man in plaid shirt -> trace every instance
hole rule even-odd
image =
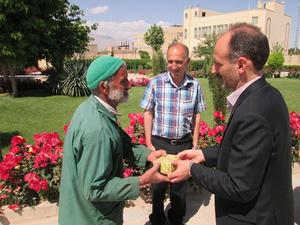
[[[184,45],[180,43],[173,43],[168,47],[167,54],[167,59],[168,71],[158,75],[151,80],[146,89],[143,98],[140,103],[141,107],[145,109],[144,117],[146,146],[153,151],[157,149],[165,149],[168,154],[176,154],[183,150],[197,147],[199,137],[200,119],[200,112],[205,110],[205,105],[202,90],[198,81],[186,73],[190,59],[188,48]],[[168,187],[170,184],[170,197],[171,207],[167,214],[169,221],[174,225],[182,225],[186,210],[186,197],[187,181],[171,184],[166,182],[153,185],[152,202],[152,213],[149,217],[152,225],[165,225],[166,219],[164,212],[164,198]]]

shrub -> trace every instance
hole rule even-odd
[[[216,144],[220,144],[222,140],[223,134],[225,130],[226,125],[225,122],[225,118],[222,113],[222,112],[217,111],[213,113],[214,119],[214,125],[213,127],[209,127],[209,126],[205,121],[201,121],[200,125],[199,136],[199,148],[202,149],[206,147],[215,145]]]
[[[294,112],[291,112],[290,115],[290,122],[291,132],[292,150],[292,157],[293,162],[297,162],[299,160],[300,142],[300,115]]]
[[[189,70],[192,71],[199,71],[203,69],[204,61],[202,60],[190,60],[189,66]]]
[[[78,97],[90,95],[90,91],[87,85],[85,77],[86,77],[86,73],[88,66],[90,63],[90,61],[84,60],[80,60],[74,59],[76,60],[70,60],[66,61],[64,67],[64,71],[67,76],[61,83],[61,86],[62,94],[74,97]]]
[[[144,69],[150,69],[152,65],[148,64],[152,62],[150,60],[140,59],[123,59],[125,62],[127,66],[128,71],[129,70],[133,70],[135,71],[139,69],[139,68]]]
[[[153,60],[152,58],[153,68],[153,75],[155,75],[165,72],[167,70],[166,67],[166,62],[164,58],[163,54],[161,50],[159,50],[159,51],[153,54]]]
[[[26,144],[26,140],[20,136],[14,136],[11,140],[11,145],[8,153],[3,158],[3,160],[0,164],[0,207],[4,205],[9,205],[8,207],[14,210],[27,206],[32,206],[36,205],[41,201],[46,200],[53,201],[58,199],[58,198],[63,151],[63,143],[57,133],[43,133],[34,135],[35,144],[33,145]]]
[[[20,136],[14,136],[11,141],[11,145],[8,153],[3,157],[3,161],[0,164],[0,212],[2,206],[7,205],[11,210],[16,210],[25,206],[33,206],[44,200],[54,201],[58,201],[63,151],[63,143],[57,133],[42,133],[34,135],[34,145],[26,144],[26,140]],[[215,124],[211,127],[203,121],[201,122],[199,142],[199,147],[203,148],[221,143],[226,126],[224,117],[221,112],[213,112]],[[144,127],[144,118],[142,113],[131,113],[127,116],[130,118],[129,126],[124,129],[127,134],[131,137],[132,143],[139,144],[145,144]],[[290,112],[290,121],[292,145],[293,162],[299,161],[300,137],[300,115],[294,112]],[[146,168],[128,166],[130,165],[124,160],[124,167],[123,176],[126,177],[135,175],[136,176],[143,174]],[[150,186],[142,188],[142,198],[147,202],[151,202]],[[195,189],[200,188],[190,181],[191,187]],[[68,125],[66,125],[63,130],[67,132]]]

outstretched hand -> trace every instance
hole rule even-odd
[[[166,182],[170,182],[170,181],[168,177],[163,175],[158,171],[160,167],[160,163],[153,163],[153,167],[152,167],[146,171],[143,175],[139,176],[140,186],[143,186],[155,183]]]
[[[190,163],[194,163],[192,161],[188,160],[175,160],[171,162],[176,168],[177,169],[168,175],[168,176],[171,182],[173,183],[188,179],[190,176],[191,178],[190,171]]]
[[[152,151],[148,156],[147,160],[153,163],[154,161],[160,157],[165,155],[167,154],[165,150],[155,150],[157,151]]]
[[[205,160],[202,150],[185,150],[177,154],[178,158],[180,158],[182,160],[190,160],[195,163],[200,163],[205,161]]]

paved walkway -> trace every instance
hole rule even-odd
[[[186,225],[215,225],[214,212],[214,197],[208,192],[203,189],[196,192],[192,192],[187,195],[187,199],[188,203],[187,206]],[[131,202],[135,205],[133,207],[129,207],[124,209],[124,225],[150,225],[148,220],[148,216],[151,212],[151,204],[145,204],[141,198],[137,198],[139,199]],[[300,165],[298,163],[293,172],[293,183],[295,202],[295,225],[300,225]],[[22,221],[18,223],[10,223],[7,221],[0,220],[3,225],[58,225],[56,216],[52,216],[45,219],[36,221]],[[167,200],[165,204],[167,208],[169,203]]]

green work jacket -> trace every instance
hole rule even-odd
[[[92,94],[87,100],[80,105],[74,114],[65,137],[62,173],[59,202],[59,225],[118,225],[123,223],[123,211],[125,200],[130,199],[136,199],[139,195],[139,182],[138,177],[131,177],[123,178],[123,159],[125,158],[139,166],[145,166],[147,157],[151,151],[140,145],[133,145],[129,136],[119,127],[113,114],[106,109]]]

